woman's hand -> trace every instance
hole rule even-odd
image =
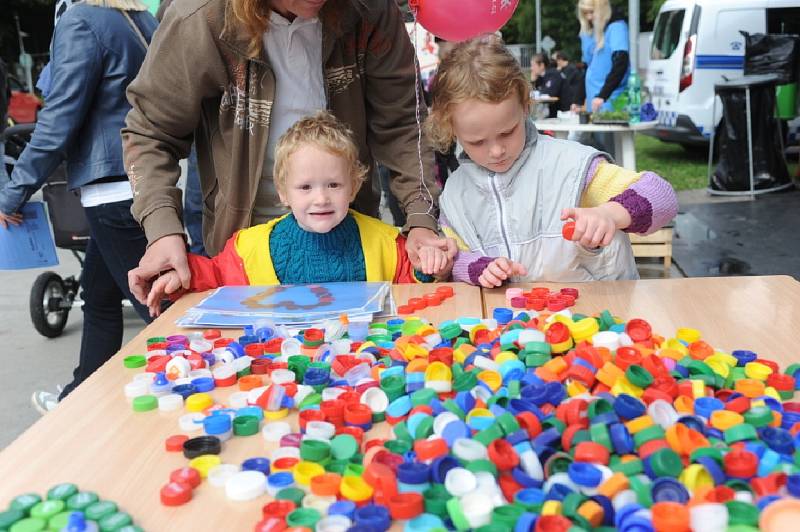
[[[592,104],[592,112],[594,113],[598,112],[603,105],[604,105],[605,101],[604,99],[597,97],[595,97],[592,101],[591,106]]]
[[[406,251],[413,267],[421,272],[421,261],[419,253],[422,246],[429,246],[438,248],[445,252],[448,259],[453,259],[457,252],[457,245],[453,239],[442,237],[430,229],[419,227],[414,227],[409,231],[406,242]]]
[[[152,284],[152,280],[165,271],[174,270],[177,275],[181,285],[185,289],[189,289],[191,276],[188,264],[185,240],[182,235],[174,234],[162,237],[149,246],[140,262],[138,267],[133,269],[128,272],[129,287],[132,293],[142,305],[147,305],[148,295]]]
[[[0,212],[0,225],[5,229],[7,229],[9,225],[20,225],[23,218],[21,213],[7,214]]]

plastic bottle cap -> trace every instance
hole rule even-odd
[[[217,487],[224,487],[229,478],[241,470],[240,466],[235,464],[227,464],[221,463],[209,469],[207,478],[211,485]]]
[[[202,421],[206,417],[200,413],[190,413],[182,416],[178,419],[178,423],[180,428],[183,432],[193,432],[200,431],[203,427]]]
[[[163,412],[174,411],[180,409],[183,405],[183,397],[177,394],[169,394],[158,397],[158,409]]]
[[[262,437],[268,442],[278,442],[285,436],[291,433],[291,427],[287,422],[279,421],[272,421],[265,424],[262,429]]]
[[[162,487],[160,491],[160,501],[166,506],[178,506],[186,503],[192,499],[192,488],[190,485],[180,482],[171,481]]]
[[[765,532],[782,532],[796,529],[798,521],[800,521],[800,500],[794,499],[782,499],[768,505],[759,518],[759,528]]]
[[[230,499],[236,501],[244,501],[251,500],[260,496],[266,492],[266,477],[261,471],[249,470],[247,471],[239,471],[228,477],[225,483],[226,496]]]
[[[131,355],[123,358],[123,363],[126,368],[132,368],[130,369],[144,367],[146,364],[146,360],[145,356],[141,355]]]
[[[159,404],[158,398],[153,395],[141,395],[133,399],[132,407],[134,412],[144,412],[153,410],[157,408]]]
[[[448,492],[455,497],[460,497],[475,490],[477,486],[477,480],[475,474],[464,468],[456,467],[449,470],[446,475],[444,485]]]

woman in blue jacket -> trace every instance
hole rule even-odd
[[[138,264],[146,248],[146,237],[130,212],[132,194],[123,163],[120,131],[130,108],[125,95],[128,84],[136,77],[157,22],[140,0],[84,0],[65,11],[55,27],[50,67],[51,89],[30,142],[20,157],[8,182],[0,183],[0,226],[19,222],[18,211],[66,158],[69,188],[81,190],[81,202],[89,222],[91,237],[86,253],[81,281],[84,317],[81,350],[72,382],[63,389],[59,398],[63,398],[121,348],[123,325],[121,303],[124,297],[132,302],[142,319],[149,321],[148,309],[137,302],[128,289],[127,272]],[[40,412],[52,409],[57,402],[54,394],[35,392],[33,399]]]
[[[612,110],[611,102],[625,90],[630,70],[629,65],[629,35],[627,23],[619,13],[613,12],[608,0],[578,0],[577,13],[580,24],[580,35],[583,61],[588,65],[585,78],[586,94],[586,110],[592,112]]]

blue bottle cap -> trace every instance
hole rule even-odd
[[[389,511],[386,507],[373,504],[369,504],[359,508],[355,511],[353,519],[356,525],[367,527],[371,530],[377,532],[382,532],[389,529],[391,525],[391,519]]]
[[[690,496],[689,492],[683,484],[675,479],[666,477],[659,477],[652,483],[651,490],[652,498],[654,502],[675,502],[684,504],[689,501]]]
[[[613,406],[615,413],[625,420],[630,420],[642,416],[646,413],[646,407],[642,401],[628,394],[621,394],[613,400]]]
[[[270,469],[270,462],[268,458],[264,457],[252,457],[242,462],[242,470],[248,470],[259,471],[265,474],[265,475],[269,475]]]
[[[579,462],[573,462],[569,464],[567,472],[570,479],[576,484],[580,486],[593,488],[599,485],[603,478],[602,471],[591,463]]]
[[[328,515],[343,515],[351,519],[353,518],[354,513],[356,509],[356,505],[351,501],[343,500],[332,503],[328,508]]]
[[[200,393],[212,391],[215,387],[215,383],[213,378],[209,377],[200,377],[191,380],[191,384],[195,387],[196,392]]]

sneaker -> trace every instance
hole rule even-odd
[[[35,409],[42,414],[45,414],[55,408],[58,403],[58,395],[44,391],[35,391],[31,397],[31,401]]]
[[[57,395],[61,396],[60,395],[64,389],[64,385],[60,384],[58,384],[56,385]]]

